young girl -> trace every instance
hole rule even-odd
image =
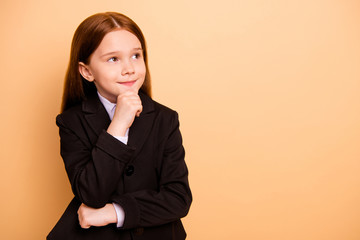
[[[184,159],[184,152],[177,113],[151,99],[151,86],[147,60],[147,54],[144,36],[138,26],[130,18],[118,13],[108,12],[93,15],[83,21],[76,30],[72,43],[69,67],[66,75],[61,114],[57,116],[56,122],[59,127],[61,143],[61,154],[75,196],[56,225],[46,238],[50,240],[89,239],[152,239],[156,240],[185,239],[186,235],[180,219],[188,214],[192,198],[188,182],[188,172]]]

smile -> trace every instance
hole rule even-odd
[[[133,81],[120,82],[118,82],[122,85],[130,87],[137,81],[135,80],[131,80]]]

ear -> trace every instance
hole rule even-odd
[[[82,62],[79,62],[79,66],[78,64],[79,71],[83,78],[84,77],[87,81],[92,82],[94,81],[94,77],[89,67],[89,66]]]

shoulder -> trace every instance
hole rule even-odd
[[[144,109],[144,113],[153,112],[154,112],[158,119],[169,120],[176,120],[178,119],[178,115],[177,111],[174,110],[154,100],[148,96],[144,94],[142,94],[140,95],[142,100]]]
[[[177,111],[174,110],[166,106],[155,101],[152,102],[154,102],[154,106],[156,118],[155,125],[157,125],[159,129],[162,129],[166,136],[170,136],[172,132],[176,131],[174,130],[179,130],[180,125],[179,118]]]
[[[154,111],[158,113],[170,114],[171,115],[177,114],[176,111],[156,101],[144,93],[140,91],[139,94],[140,97],[144,108],[143,110],[146,112],[150,112]]]
[[[62,125],[66,123],[76,122],[81,118],[82,112],[82,103],[75,105],[61,113],[56,116],[56,123]]]
[[[86,114],[98,113],[105,114],[106,117],[106,111],[100,101],[97,95],[93,95],[79,103],[67,109],[56,117],[56,122],[62,122],[66,123],[70,125],[76,125],[82,122],[83,121]]]
[[[156,111],[167,115],[176,115],[178,114],[177,111],[174,110],[169,107],[166,106],[158,102],[153,100],[155,109]]]
[[[153,119],[153,125],[154,129],[158,129],[162,132],[166,134],[170,134],[174,129],[178,129],[180,124],[179,123],[179,119],[177,111],[174,110],[154,100],[148,96],[140,92],[140,96],[142,101],[143,107],[143,111],[140,116],[141,119],[141,117],[146,118],[146,115],[153,116],[148,119]]]

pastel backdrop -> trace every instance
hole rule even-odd
[[[180,1],[68,0],[56,1],[34,0],[30,1],[2,0],[0,4],[0,63],[1,71],[0,106],[0,162],[0,239],[44,239],[59,218],[72,197],[70,187],[59,152],[59,138],[55,120],[60,108],[64,75],[68,61],[71,38],[78,24],[89,15],[104,11],[119,11],[133,18],[142,29],[147,39],[154,99],[178,111],[180,115],[181,125],[194,200],[190,213],[184,220],[189,239],[302,240],[360,240],[360,2],[356,0],[286,0],[268,1],[264,0]]]

